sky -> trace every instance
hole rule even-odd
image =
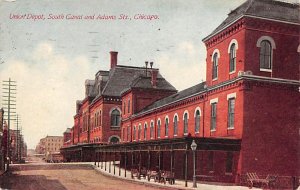
[[[179,90],[185,89],[205,80],[205,69],[206,49],[202,39],[209,35],[226,17],[229,12],[244,2],[246,0],[191,0],[187,1],[177,0],[77,0],[0,0],[0,81],[11,79],[17,81],[17,112],[21,119],[21,124],[25,140],[29,148],[35,148],[40,139],[48,135],[62,135],[65,130],[73,126],[73,116],[75,115],[76,101],[84,99],[84,83],[86,79],[93,79],[98,70],[108,70],[110,66],[109,51],[118,51],[118,64],[143,67],[145,61],[154,61],[154,68],[159,68],[161,74],[174,86]],[[135,19],[140,15],[146,18],[149,14],[152,19]],[[116,18],[106,20],[102,17]],[[0,101],[1,108],[4,101]],[[16,128],[13,124],[10,128]]]

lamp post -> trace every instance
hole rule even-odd
[[[195,153],[197,146],[197,145],[193,139],[191,146],[191,148],[193,152],[193,168],[194,166],[193,173],[193,188],[196,188],[197,187],[196,178],[195,169],[196,171],[195,166]]]

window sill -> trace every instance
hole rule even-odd
[[[177,134],[175,134],[174,137],[177,137]]]
[[[237,71],[234,70],[234,71],[229,72],[229,74],[233,74]]]
[[[215,132],[217,130],[215,129],[211,129],[210,132]]]
[[[158,137],[156,138],[160,139],[160,137]]]
[[[215,172],[213,171],[209,171],[210,174],[213,174]]]
[[[184,133],[184,136],[187,136],[188,134],[189,133]]]
[[[225,175],[228,176],[232,176],[234,174],[227,172],[225,172]]]
[[[169,136],[164,136],[167,137]]]
[[[234,128],[227,128],[227,130],[234,130]]]
[[[272,69],[266,69],[260,68],[260,71],[267,72],[272,72]]]
[[[198,131],[196,132],[195,133],[195,134],[199,134],[201,132]]]
[[[219,78],[216,78],[212,79],[212,81],[217,81],[218,79]]]

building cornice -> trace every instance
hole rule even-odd
[[[190,103],[191,98],[196,97],[200,95],[204,95],[202,97],[204,100],[207,95],[208,94],[212,93],[217,90],[221,89],[221,90],[228,86],[236,86],[242,84],[239,82],[244,81],[249,81],[266,82],[276,84],[286,85],[290,85],[298,87],[300,86],[300,81],[287,79],[275,78],[265,77],[245,74],[238,77],[228,81],[209,87],[208,87],[203,90],[183,98],[177,100],[173,102],[168,103],[146,111],[137,113],[138,114],[134,114],[130,117],[125,119],[124,121],[128,121],[128,120],[141,117],[145,115],[153,113],[163,109],[169,109],[175,107],[177,107],[179,102],[188,103]],[[198,100],[197,98],[193,100]]]
[[[229,28],[235,23],[241,19],[244,18],[253,18],[265,20],[276,22],[278,22],[282,23],[295,25],[300,26],[300,23],[286,21],[275,19],[268,18],[256,16],[250,15],[245,14],[247,15],[242,15],[238,17],[234,20],[231,22],[226,26],[217,31],[212,33],[206,37],[201,40],[205,43],[208,41],[214,36],[218,35],[225,30]]]

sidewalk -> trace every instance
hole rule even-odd
[[[192,185],[193,185],[191,181],[188,181],[187,187],[185,187],[185,181],[179,180],[175,180],[175,184],[171,185],[167,183],[166,184],[155,182],[151,178],[150,182],[146,179],[145,178],[141,178],[140,180],[136,178],[132,179],[131,176],[131,172],[127,170],[126,173],[126,178],[125,175],[125,171],[122,167],[121,170],[116,164],[115,169],[113,164],[111,164],[111,167],[109,171],[109,162],[102,162],[104,163],[99,162],[99,168],[98,165],[98,161],[94,166],[94,162],[89,162],[87,163],[93,165],[94,169],[99,172],[107,176],[113,177],[134,182],[135,183],[139,183],[144,185],[156,187],[164,189],[168,189],[189,190],[240,190],[249,190],[249,188],[248,187],[240,186],[228,186],[220,184],[203,184],[198,182],[197,184],[197,188],[193,188]],[[254,190],[259,190],[259,188],[251,188]],[[105,163],[106,165],[106,172],[105,169]],[[114,163],[118,164],[118,161]],[[101,167],[101,163],[102,165],[102,170]]]

